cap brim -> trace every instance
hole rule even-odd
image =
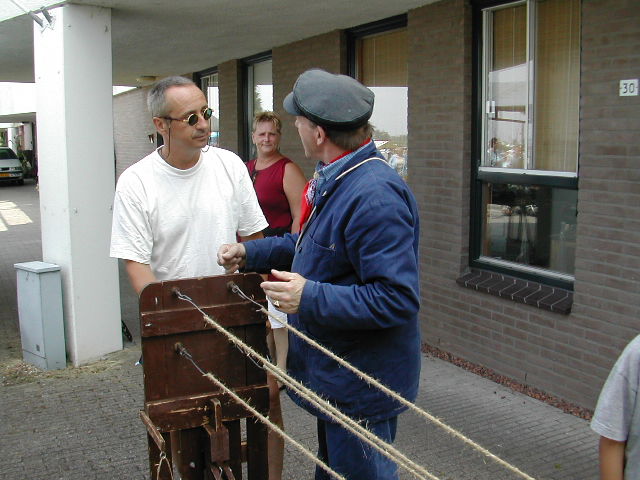
[[[304,114],[298,107],[295,101],[294,96],[292,91],[285,98],[283,102],[283,107],[289,114],[297,116],[304,116]]]

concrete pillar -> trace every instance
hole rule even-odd
[[[33,151],[33,124],[29,122],[23,123],[23,149],[29,151]]]
[[[111,11],[105,8],[67,4],[49,11],[55,18],[52,28],[41,28],[34,23],[34,61],[36,82],[40,194],[43,261],[60,265],[62,273],[66,347],[70,359],[75,366],[98,359],[102,354],[122,349],[117,261],[108,257],[113,196],[115,185],[113,149],[111,27]]]
[[[11,148],[14,152],[18,152],[20,144],[19,133],[19,127],[9,127],[7,130],[7,146]]]

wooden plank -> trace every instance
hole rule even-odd
[[[142,420],[146,427],[148,434],[155,442],[157,446],[160,451],[166,451],[166,443],[164,439],[161,434],[148,416],[144,411],[140,411],[139,413]]]
[[[192,429],[184,429],[176,431],[172,431],[170,435],[174,454],[174,465],[179,474],[180,480],[203,480],[205,469],[205,451],[207,443],[204,430],[201,428],[194,428]]]
[[[218,332],[205,331],[155,337],[144,339],[142,347],[143,361],[143,369],[145,380],[145,400],[150,401],[179,396],[195,395],[213,390],[212,383],[201,374],[188,359],[183,357],[176,352],[175,345],[181,342],[192,357],[194,361],[204,372],[211,373],[231,388],[266,383],[266,373],[260,369],[241,351]],[[258,351],[266,352],[266,343],[263,324],[251,327],[230,328],[229,330],[241,339],[246,342],[245,329],[257,330],[250,335],[258,345]],[[247,377],[247,370],[251,371],[251,378]]]
[[[202,314],[186,301],[182,309],[147,312],[141,314],[141,337],[150,337],[196,331],[212,330],[216,332],[215,328],[206,323]],[[224,305],[208,306],[198,305],[206,314],[219,324],[224,327],[264,324],[267,319],[263,313],[259,312],[254,304],[246,302]]]
[[[230,455],[231,459],[229,464],[236,480],[242,480],[243,476],[242,469],[242,465],[243,461],[242,456],[242,439],[241,424],[240,419],[228,422],[224,422],[225,427],[228,429],[230,442]],[[261,448],[267,449],[267,444],[265,443]]]
[[[268,428],[262,423],[255,419],[250,418],[246,420],[247,442],[247,474],[248,480],[263,480],[268,478],[268,467],[267,444]]]
[[[174,398],[145,403],[145,412],[160,432],[193,428],[201,426],[207,423],[212,423],[209,417],[212,413],[208,401],[213,398],[218,398],[221,403],[222,421],[226,422],[247,417],[251,415],[245,408],[238,404],[229,396],[220,392],[212,392],[195,396]],[[237,394],[264,415],[268,415],[269,403],[268,386],[262,386],[252,387],[235,390]]]
[[[163,464],[158,473],[158,466],[160,462],[160,452],[155,440],[151,436],[147,434],[148,444],[149,468],[152,475],[151,477],[155,480],[172,480],[173,476],[169,468],[172,464],[172,454],[170,444],[169,433],[163,433],[162,436],[167,448],[165,452],[167,459],[162,462]]]
[[[234,274],[176,280],[157,282],[147,285],[140,294],[140,313],[157,311],[183,309],[188,303],[178,298],[175,294],[176,289],[193,300],[197,305],[202,306],[227,305],[242,302],[241,298],[229,289],[229,282],[234,282],[242,289],[244,293],[266,307],[266,301],[265,294],[259,286],[262,280],[261,276],[255,273]]]

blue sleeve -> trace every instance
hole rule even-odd
[[[262,239],[245,242],[243,244],[246,250],[246,260],[245,271],[253,271],[259,273],[269,273],[271,269],[286,271],[290,270],[295,250],[295,245],[299,234],[286,234],[282,237],[270,237]]]
[[[299,313],[301,322],[314,322],[324,327],[335,329],[379,329],[399,326],[416,321],[419,304],[418,243],[418,216],[414,201],[406,186],[381,182],[367,192],[358,195],[355,204],[343,207],[349,210],[350,216],[344,230],[344,239],[347,256],[356,280],[347,285],[339,285],[339,281],[328,283],[308,281],[303,292]]]

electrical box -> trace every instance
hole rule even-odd
[[[13,264],[17,271],[17,289],[19,321],[24,361],[45,370],[61,369],[66,368],[66,359],[63,316],[60,266],[54,264],[37,261],[23,263]]]

